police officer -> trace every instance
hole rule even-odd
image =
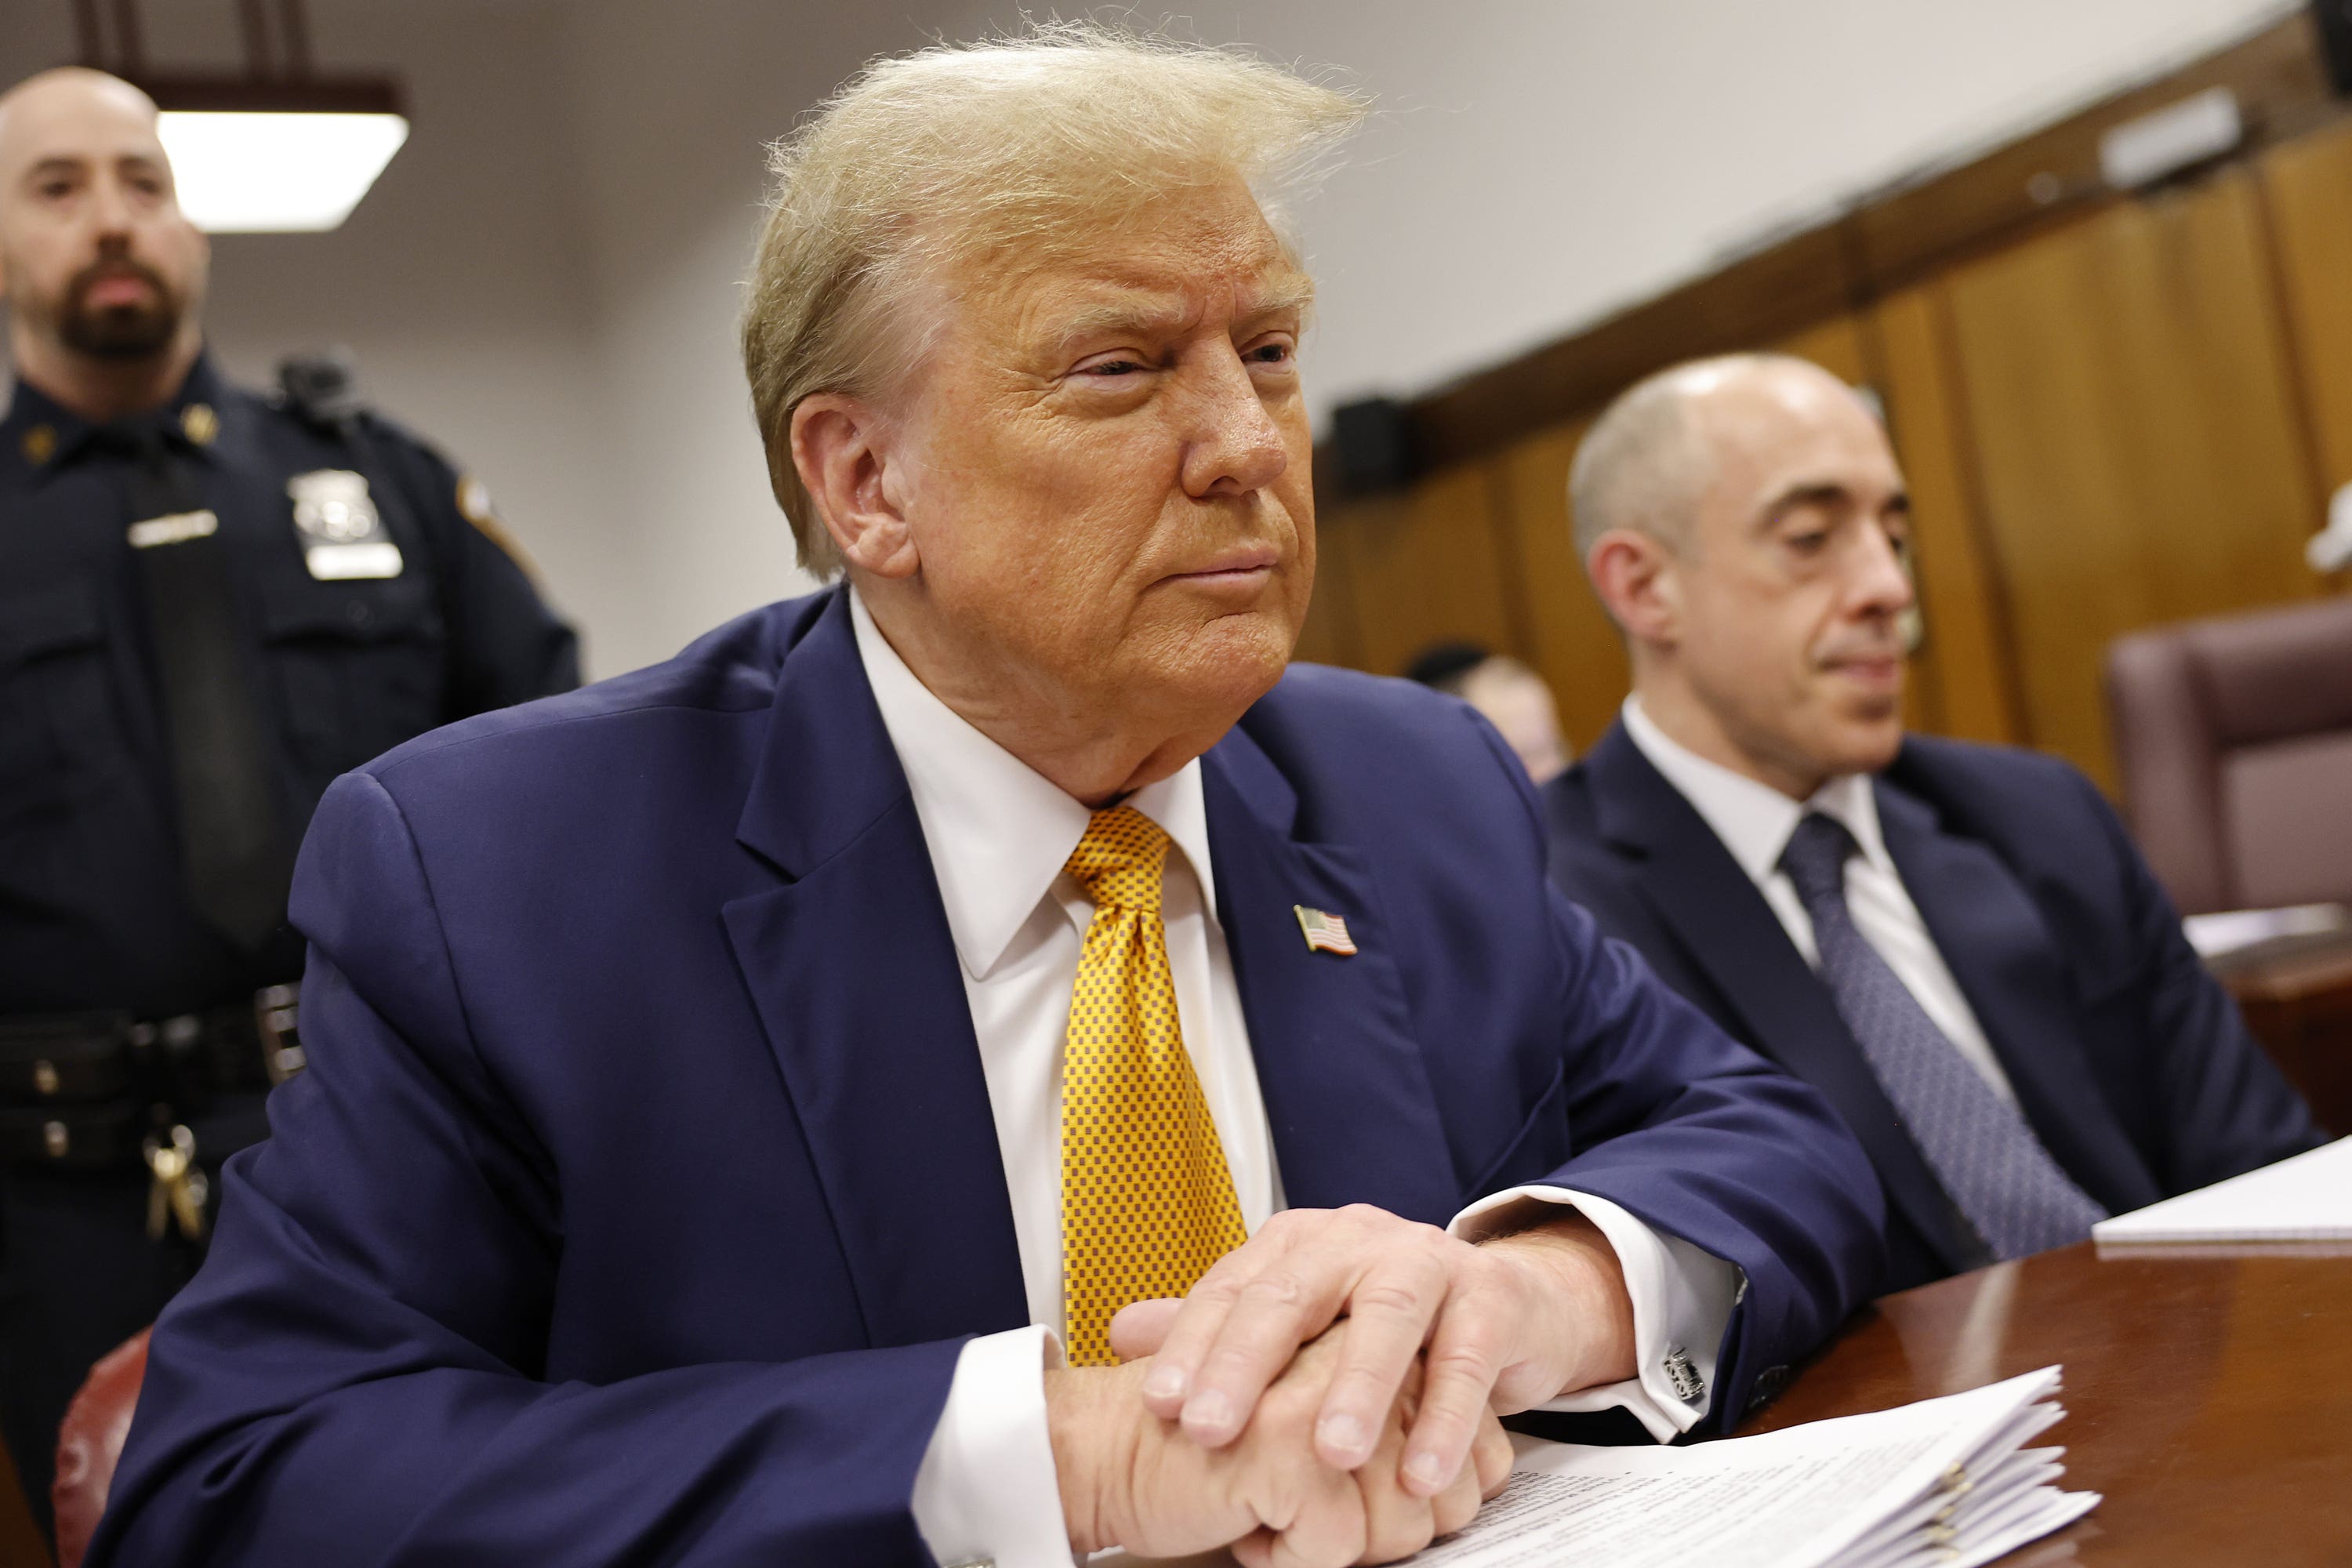
[[[576,685],[575,641],[502,547],[481,489],[402,431],[358,410],[316,366],[268,400],[226,384],[204,353],[199,323],[208,246],[178,207],[152,102],[131,85],[92,70],[44,72],[0,98],[0,279],[16,385],[0,436],[0,1422],[31,1503],[43,1519],[57,1427],[70,1394],[95,1359],[146,1324],[194,1267],[209,1218],[205,1190],[221,1157],[262,1134],[261,1094],[299,1061],[290,990],[303,958],[284,910],[292,856],[314,804],[332,777],[429,727]]]

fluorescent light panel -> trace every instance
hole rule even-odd
[[[183,211],[201,228],[210,233],[327,231],[343,223],[408,136],[407,120],[392,113],[164,110],[160,117],[160,136],[171,160]]]

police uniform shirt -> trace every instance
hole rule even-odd
[[[300,943],[283,927],[259,952],[241,952],[194,915],[184,889],[172,767],[149,616],[131,542],[134,453],[22,383],[0,427],[0,1016],[110,1007],[153,1016],[226,1004],[299,973]],[[180,468],[214,517],[229,568],[239,657],[252,683],[285,831],[297,838],[331,779],[417,733],[469,714],[569,689],[577,682],[574,635],[541,602],[525,572],[483,529],[496,526],[444,459],[394,426],[360,415],[364,454],[335,426],[230,385],[201,357],[163,415]]]

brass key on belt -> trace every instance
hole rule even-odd
[[[149,1199],[148,1233],[152,1240],[161,1241],[170,1225],[175,1222],[182,1236],[192,1243],[203,1240],[205,1228],[205,1206],[209,1190],[208,1177],[195,1163],[195,1139],[186,1125],[172,1126],[168,1143],[152,1134],[143,1142],[144,1155],[152,1177]]]

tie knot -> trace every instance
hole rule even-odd
[[[1133,807],[1123,805],[1095,813],[1085,833],[1064,868],[1097,904],[1159,912],[1161,872],[1171,838],[1155,822]]]
[[[1811,811],[1802,817],[1780,857],[1780,865],[1809,910],[1826,898],[1843,901],[1843,868],[1845,861],[1859,849],[1857,843],[1844,825],[1828,815]]]

